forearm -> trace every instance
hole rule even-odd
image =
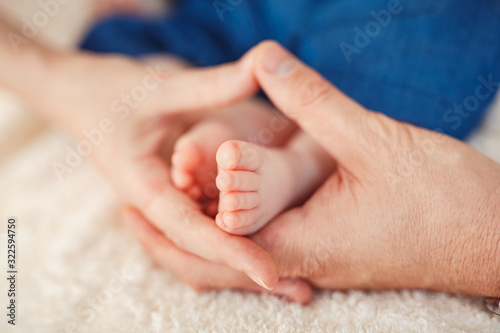
[[[25,102],[33,105],[33,111],[40,113],[43,117],[54,118],[55,115],[51,113],[51,108],[44,105],[53,99],[54,85],[61,73],[61,67],[65,60],[70,57],[70,54],[63,53],[47,47],[31,39],[25,38],[20,30],[8,22],[8,20],[0,16],[0,86],[9,90],[15,93]]]
[[[95,126],[103,116],[103,112],[108,109],[115,95],[104,99],[107,81],[112,78],[105,76],[102,72],[116,63],[116,57],[99,56],[79,51],[59,51],[46,46],[34,40],[25,38],[21,31],[0,15],[0,86],[14,93],[28,106],[30,111],[34,112],[77,137],[81,136],[81,131]]]
[[[128,113],[151,102],[153,93],[151,86],[157,87],[160,81],[159,72],[171,72],[184,66],[178,60],[162,58],[161,64],[137,61],[122,56],[112,55],[100,55],[79,51],[60,51],[49,48],[31,40],[23,39],[22,33],[0,16],[0,86],[16,93],[24,102],[29,104],[31,110],[68,131],[78,138],[83,130],[96,127],[104,118],[122,116],[124,110]],[[133,93],[140,88],[142,92],[145,81],[148,87],[145,101],[141,95],[134,100]]]
[[[57,52],[23,36],[22,31],[9,23],[5,18],[0,16],[0,66],[2,74],[0,77],[0,85],[21,95],[28,95],[35,84],[41,82],[33,81],[40,78],[47,70],[48,65],[54,61],[58,56]]]

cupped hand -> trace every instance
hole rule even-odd
[[[270,255],[248,238],[228,234],[218,228],[213,220],[203,214],[199,206],[183,193],[174,188],[169,177],[170,151],[177,135],[197,117],[195,111],[219,109],[221,99],[232,104],[247,95],[252,95],[257,87],[252,77],[239,70],[239,64],[230,64],[211,69],[189,69],[161,71],[139,62],[116,56],[102,57],[86,55],[66,67],[67,78],[54,84],[54,88],[60,92],[60,98],[38,106],[53,110],[47,113],[63,126],[71,129],[77,138],[77,145],[89,138],[84,133],[95,133],[95,129],[106,128],[102,141],[93,148],[93,155],[124,201],[133,207],[155,225],[156,230],[169,242],[199,260],[205,259],[234,269],[249,288],[257,288],[243,273],[262,286],[271,289],[278,281],[277,267]],[[104,120],[107,127],[100,126]]]
[[[371,289],[420,288],[480,295],[500,295],[498,250],[500,246],[500,166],[464,143],[443,135],[393,120],[379,113],[371,112],[344,95],[319,75],[274,43],[266,41],[246,54],[245,62],[252,64],[239,69],[253,76],[277,107],[294,120],[314,139],[328,151],[338,164],[337,170],[304,205],[284,213],[251,238],[269,251],[278,263],[281,277],[307,278],[317,287],[331,289],[367,288]],[[157,261],[203,289],[238,286],[238,275],[226,268],[190,257],[172,264],[179,255],[179,250],[160,236],[142,216],[129,213],[128,217],[142,242]],[[236,92],[239,97],[247,93],[241,90]],[[302,290],[298,295],[311,296]],[[209,269],[213,274],[202,276]]]
[[[466,144],[446,136],[391,119],[379,113],[369,111],[347,97],[320,76],[275,43],[264,43],[254,50],[254,73],[259,83],[277,107],[294,120],[338,162],[337,170],[303,206],[283,214],[253,238],[280,262],[280,275],[308,278],[316,286],[329,289],[366,288],[370,289],[403,288],[420,288],[479,295],[500,295],[500,165],[489,159]]]

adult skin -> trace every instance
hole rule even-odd
[[[243,272],[249,273],[271,288],[277,282],[278,272],[270,255],[247,238],[228,235],[217,228],[188,197],[173,188],[168,175],[168,151],[180,122],[189,123],[191,119],[178,120],[174,114],[218,108],[247,98],[257,90],[255,78],[282,111],[292,116],[321,143],[327,146],[339,163],[338,171],[303,207],[287,212],[254,237],[278,262],[281,276],[309,277],[317,286],[332,288],[387,288],[410,287],[498,296],[498,245],[499,241],[498,202],[499,166],[466,145],[449,138],[434,139],[433,133],[393,121],[380,115],[368,112],[341,94],[314,73],[296,61],[293,72],[279,77],[264,70],[263,59],[271,60],[278,48],[264,44],[252,51],[241,65],[230,64],[213,69],[185,71],[159,75],[163,80],[105,139],[93,155],[124,200],[135,207],[127,213],[139,237],[158,262],[198,289],[215,288],[244,288],[260,290]],[[45,117],[67,129],[79,140],[83,129],[97,128],[100,121],[109,115],[113,101],[142,83],[148,73],[144,64],[122,57],[56,52],[30,41],[13,48],[8,34],[20,32],[0,21],[0,84],[16,92]],[[273,291],[304,302],[310,298],[310,288],[299,280],[285,280],[276,286]],[[401,177],[400,166],[411,160],[412,152],[426,151],[423,159]],[[261,51],[274,47],[274,51],[263,57]],[[434,144],[428,152],[426,142],[429,137]]]
[[[270,288],[277,286],[279,275],[277,267],[271,256],[254,242],[245,237],[230,235],[219,229],[212,220],[203,214],[197,204],[171,184],[169,168],[169,153],[177,136],[199,117],[195,111],[219,110],[221,101],[233,105],[243,98],[240,89],[248,96],[256,91],[257,86],[253,78],[246,72],[240,70],[238,64],[230,64],[211,69],[181,69],[176,65],[163,70],[148,69],[151,65],[124,57],[116,56],[101,56],[79,52],[60,52],[43,46],[32,40],[22,40],[22,32],[0,19],[0,85],[14,92],[31,105],[31,109],[70,132],[78,142],[84,138],[82,131],[99,128],[103,119],[112,119],[113,129],[105,135],[102,143],[94,146],[92,155],[126,204],[132,205],[160,229],[177,248],[225,267],[230,267],[240,273],[240,281],[253,290],[265,291],[254,283],[247,275],[261,285]],[[310,293],[310,287],[303,281],[283,281],[272,293],[283,294],[295,300],[296,287]],[[146,87],[147,96],[139,100],[130,98],[135,87]],[[122,101],[120,112],[115,113],[116,101]],[[17,40],[22,43],[13,43],[14,33]]]
[[[248,52],[239,68],[253,76],[277,107],[296,122],[332,155],[338,163],[337,169],[318,191],[302,206],[284,213],[251,238],[268,251],[278,263],[281,277],[298,277],[307,279],[316,287],[328,289],[384,289],[411,288],[500,297],[500,166],[466,144],[446,136],[391,119],[381,114],[367,110],[347,97],[316,73],[275,43],[266,41]],[[129,208],[125,214],[144,246],[158,263],[173,272],[198,289],[245,287],[238,273],[180,251],[140,214]],[[303,288],[297,292],[304,300],[308,298],[307,290]],[[248,96],[249,91],[242,89],[238,94]]]

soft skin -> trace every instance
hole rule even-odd
[[[157,262],[197,289],[224,288],[242,288],[261,291],[248,277],[294,300],[306,303],[312,295],[309,286],[300,280],[283,280],[276,285],[278,277],[297,276],[310,279],[315,285],[326,288],[425,288],[482,295],[499,296],[499,201],[500,166],[465,144],[409,125],[400,123],[366,110],[339,92],[315,73],[272,43],[263,43],[254,49],[238,64],[229,64],[210,69],[180,71],[162,75],[163,82],[121,122],[92,155],[128,206],[125,215],[143,244]],[[172,186],[169,175],[169,154],[181,123],[188,125],[197,117],[194,111],[213,110],[245,100],[256,92],[260,85],[283,112],[297,121],[306,132],[329,151],[339,165],[337,170],[317,193],[302,206],[283,214],[253,237],[256,242],[244,237],[229,235],[218,228],[213,220],[205,216],[190,198]],[[31,41],[14,49],[8,39],[9,32],[20,32],[0,19],[0,84],[31,103],[34,110],[80,139],[82,130],[96,127],[103,118],[109,116],[112,102],[143,81],[147,72],[144,63],[117,56],[99,56],[68,52],[56,52]],[[264,62],[273,62],[281,75],[264,70]],[[422,148],[425,154],[414,164],[411,157]],[[283,62],[288,58],[288,73],[277,59],[281,53]],[[400,172],[410,162],[410,172]]]
[[[247,238],[228,234],[217,227],[188,196],[174,188],[170,180],[169,157],[175,140],[182,132],[182,127],[187,127],[199,118],[195,111],[219,110],[223,103],[234,104],[243,99],[241,91],[248,95],[254,93],[257,87],[252,77],[237,64],[228,64],[215,68],[195,70],[181,69],[175,61],[162,63],[163,69],[155,73],[159,85],[148,91],[147,98],[129,108],[129,112],[113,114],[113,103],[135,87],[144,84],[144,79],[152,74],[146,67],[156,67],[146,63],[119,56],[100,56],[78,52],[58,52],[32,41],[13,49],[7,37],[9,32],[16,32],[20,35],[19,31],[0,20],[0,57],[1,70],[0,85],[9,89],[31,104],[32,110],[71,133],[78,142],[82,138],[82,131],[97,128],[102,120],[109,117],[116,120],[114,129],[105,136],[103,143],[95,147],[91,156],[100,166],[125,203],[136,208],[180,249],[207,260],[228,266],[241,273],[241,280],[256,289],[257,287],[244,273],[262,286],[270,289],[278,283],[279,274],[276,264],[267,252]],[[304,282],[295,281],[294,283],[310,289]]]
[[[347,97],[316,73],[273,42],[265,42],[251,50],[242,61],[240,70],[252,75],[277,107],[299,124],[301,128],[325,148],[338,163],[338,167],[325,184],[302,206],[284,213],[251,238],[269,251],[278,264],[281,277],[302,277],[317,287],[328,289],[384,289],[413,288],[478,295],[500,296],[500,257],[498,253],[500,241],[500,166],[466,144],[443,135],[391,119],[381,114],[367,110]],[[140,239],[156,261],[199,289],[243,287],[238,274],[194,257],[180,257],[180,252],[140,215],[129,210],[126,215]],[[252,89],[241,89],[232,99],[250,95]],[[297,294],[307,299],[307,291],[301,289]]]

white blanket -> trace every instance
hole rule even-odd
[[[103,177],[86,161],[60,183],[51,167],[51,161],[64,159],[66,145],[72,143],[68,137],[33,117],[8,93],[0,92],[0,200],[1,270],[6,273],[7,217],[14,216],[18,219],[17,240],[18,251],[17,310],[16,326],[7,325],[6,308],[8,286],[5,278],[0,278],[1,332],[286,332],[500,332],[500,319],[486,311],[480,298],[448,295],[418,291],[382,292],[317,292],[309,306],[292,304],[275,297],[236,291],[196,293],[167,272],[156,269],[128,230],[119,221],[117,199]],[[482,127],[471,139],[472,145],[500,162],[500,103],[496,103]]]

